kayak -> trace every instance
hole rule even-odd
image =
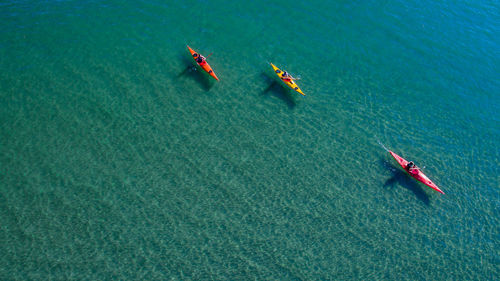
[[[419,169],[412,170],[416,172],[410,172],[406,169],[406,165],[407,165],[409,161],[408,161],[391,151],[389,151],[390,153],[396,160],[407,173],[414,178],[419,181],[431,188],[443,194],[445,193],[435,184]]]
[[[199,53],[198,53],[188,46],[186,47],[188,48],[196,63],[209,74],[218,81],[219,80],[217,76],[215,74],[213,70],[210,66],[206,61],[206,60],[201,63],[198,63],[196,60],[197,56],[198,58]]]
[[[270,63],[274,71],[278,76],[282,82],[283,82],[288,86],[302,95],[305,96],[305,95],[295,82],[293,80],[287,81],[286,81],[282,79],[281,80],[283,73],[284,72],[274,65],[274,64]]]

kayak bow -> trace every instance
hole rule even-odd
[[[408,161],[391,151],[389,151],[390,153],[396,160],[407,173],[414,178],[419,181],[431,188],[443,194],[445,193],[425,175],[420,169],[416,169],[415,171],[417,171],[415,173],[411,173],[406,169],[406,165],[407,165],[409,161]]]
[[[281,80],[283,73],[284,72],[274,65],[274,64],[270,63],[274,71],[278,76],[282,82],[283,82],[288,86],[302,95],[305,96],[305,95],[295,82],[293,80],[287,81],[286,81],[282,79]]]
[[[196,61],[196,57],[200,54],[198,53],[188,46],[187,46],[193,58],[197,64],[215,79],[218,81],[219,80],[217,76],[215,74],[213,70],[210,66],[206,61],[206,60],[201,63],[199,63]]]

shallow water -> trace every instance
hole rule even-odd
[[[115,1],[10,1],[0,4],[0,69],[0,200],[0,276],[2,280],[49,279],[228,279],[484,280],[494,280],[499,274],[499,142],[499,3],[484,1],[442,2],[391,1],[366,3],[303,1],[291,7],[282,2],[227,3],[222,1],[133,1],[126,3]],[[382,146],[416,162],[446,194],[442,195],[409,178]],[[268,61],[302,78],[298,83],[307,96],[298,95],[277,82]],[[185,44],[205,55],[220,79],[218,83],[193,65]]]

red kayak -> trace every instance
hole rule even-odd
[[[187,47],[191,54],[199,66],[203,68],[207,73],[211,75],[214,79],[219,80],[217,76],[215,74],[213,70],[208,63],[204,60],[200,63],[199,64],[196,60],[197,58],[200,54],[198,53],[188,46]]]
[[[417,180],[437,191],[443,194],[445,193],[435,184],[419,169],[413,169],[411,172],[406,169],[406,167],[409,161],[408,161],[391,151],[389,151],[390,153],[396,160],[406,172]]]

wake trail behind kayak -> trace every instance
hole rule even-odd
[[[389,152],[389,150],[388,147],[387,149],[385,145],[380,142],[381,141],[377,139],[378,144],[384,149],[388,152]]]

